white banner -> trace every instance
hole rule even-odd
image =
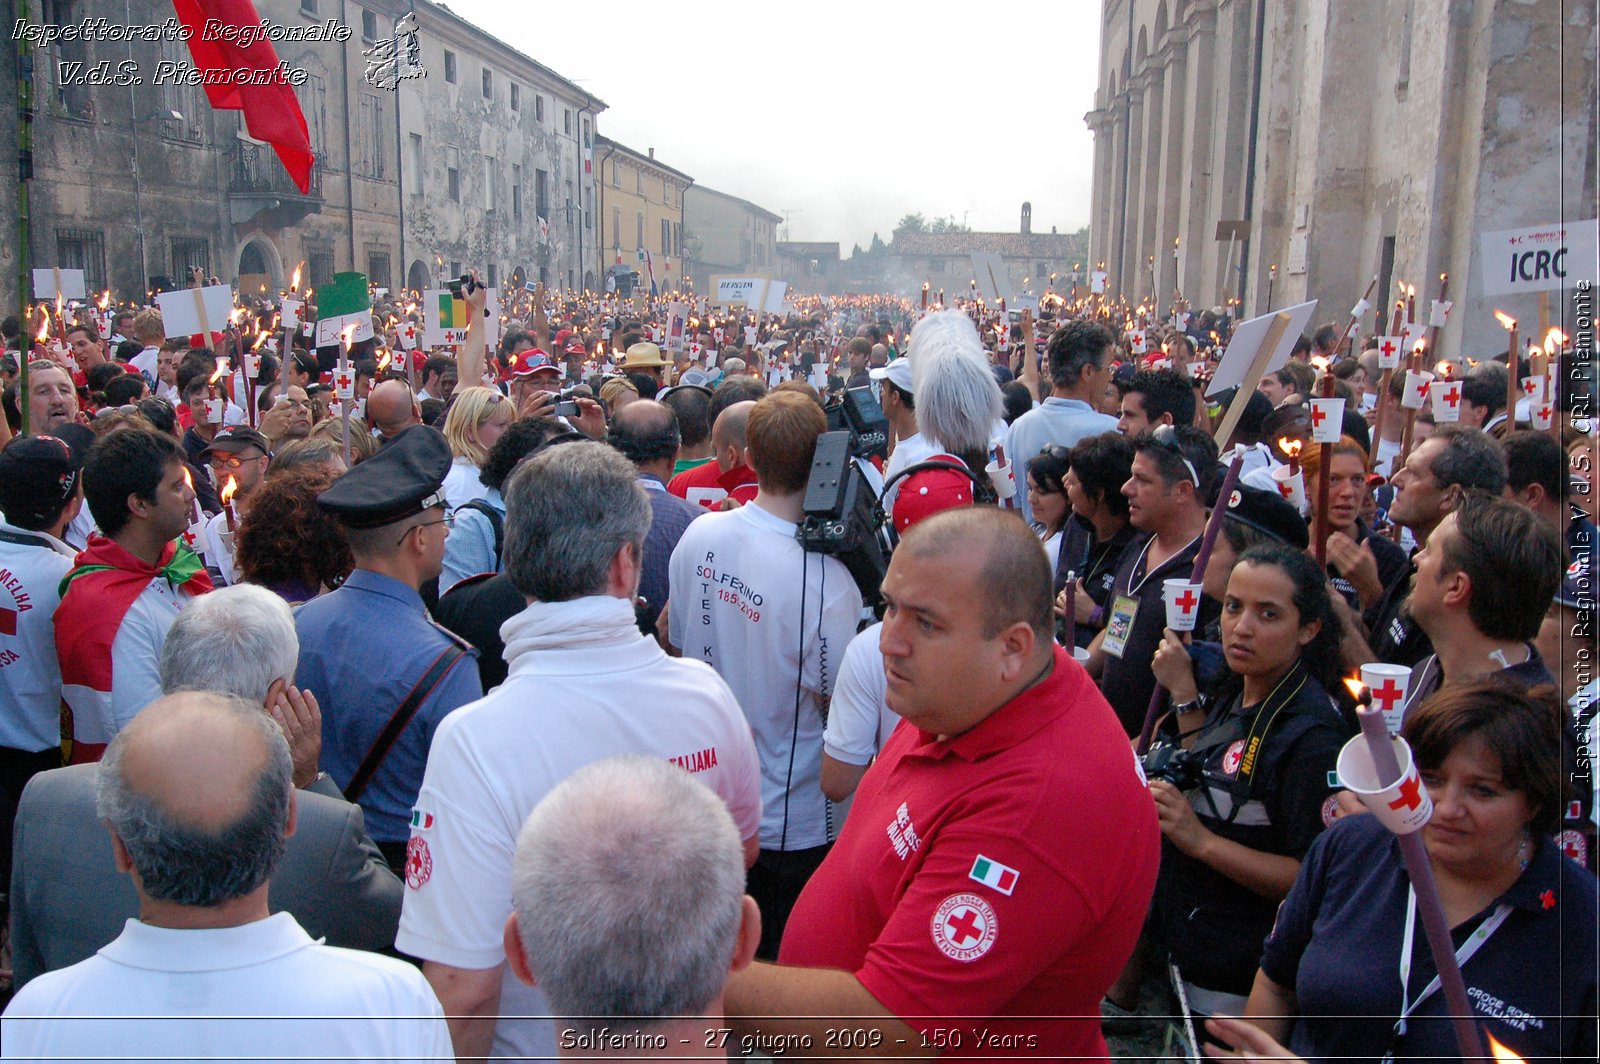
[[[1600,280],[1600,220],[1558,222],[1521,229],[1483,233],[1480,238],[1483,263],[1484,292],[1485,296],[1559,290],[1574,287],[1579,279]]]
[[[759,278],[742,278],[718,277],[713,279],[715,293],[714,302],[721,305],[742,304],[760,306],[766,290],[767,280]]]

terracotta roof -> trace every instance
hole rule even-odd
[[[1018,258],[1053,258],[1059,260],[1076,254],[1081,258],[1087,255],[1087,247],[1071,234],[1030,234],[995,232],[968,232],[964,233],[908,233],[897,237],[890,247],[891,254],[906,256],[964,256],[976,251]]]

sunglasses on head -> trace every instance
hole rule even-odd
[[[1163,424],[1151,431],[1148,436],[1151,442],[1176,455],[1183,463],[1195,487],[1199,490],[1201,483],[1196,468],[1183,451],[1176,428],[1171,425]]]

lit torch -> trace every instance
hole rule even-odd
[[[1298,439],[1284,437],[1277,440],[1280,451],[1288,458],[1289,474],[1292,477],[1301,473],[1300,458],[1304,443]]]
[[[1496,308],[1493,315],[1508,332],[1507,366],[1508,370],[1507,399],[1506,409],[1510,427],[1514,427],[1517,396],[1520,386],[1518,321]]]
[[[236,531],[236,514],[232,501],[238,487],[236,478],[230,474],[220,493],[220,497],[223,507],[227,530],[231,533]]]

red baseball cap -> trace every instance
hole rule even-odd
[[[524,377],[547,371],[558,375],[562,372],[561,368],[555,365],[546,353],[535,348],[517,352],[508,359],[508,372],[511,377]]]
[[[902,535],[915,524],[926,518],[944,510],[973,504],[973,482],[969,475],[954,469],[937,468],[919,471],[905,478],[900,482],[893,506],[892,521],[897,532]],[[931,461],[960,462],[954,456],[942,454],[932,457]]]

